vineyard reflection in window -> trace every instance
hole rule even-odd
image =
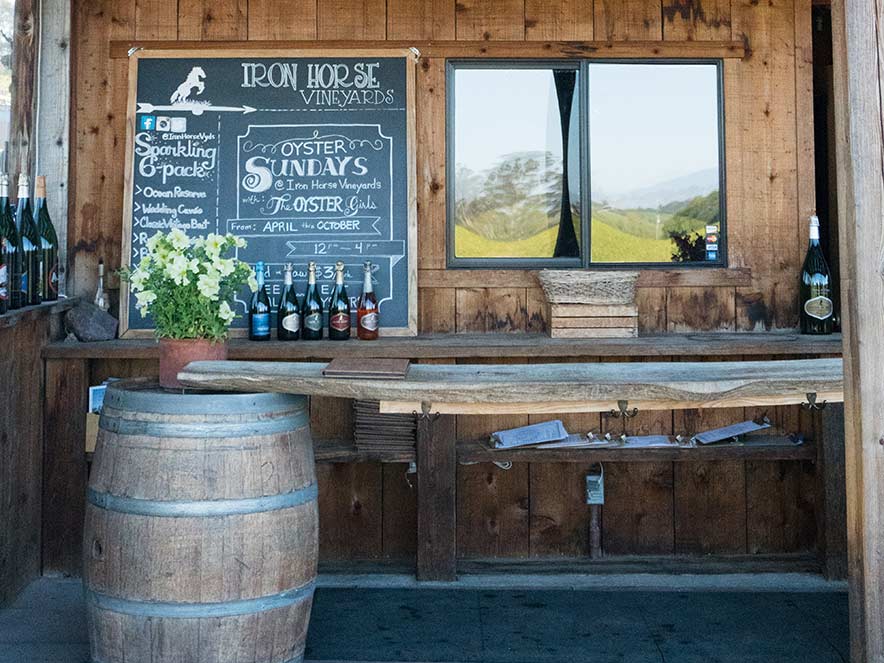
[[[594,264],[723,264],[723,203],[721,196],[720,76],[718,63],[589,63],[566,65],[454,65],[449,88],[453,106],[453,126],[449,138],[450,176],[455,181],[448,203],[453,218],[452,265],[468,265],[495,260],[555,265]],[[592,199],[585,205],[581,194],[588,187]],[[583,96],[580,85],[587,80],[589,93]],[[580,222],[590,217],[590,228]]]

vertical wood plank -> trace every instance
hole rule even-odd
[[[178,0],[136,0],[135,9],[135,39],[154,40],[176,40],[178,33]]]
[[[317,38],[323,40],[382,40],[386,39],[386,0],[322,0],[317,2]]]
[[[485,303],[486,293],[484,288],[457,288],[456,293],[456,333],[463,333],[475,332],[484,333],[487,328]]]
[[[582,557],[589,555],[589,528],[590,508],[585,502],[585,476],[593,466],[579,463],[532,463],[529,470],[530,492],[530,556],[535,557]]]
[[[809,225],[807,221],[810,215],[816,212],[815,138],[814,131],[813,48],[812,0],[794,0],[795,60],[797,171],[797,196],[799,227],[798,246],[799,257],[806,249],[809,237]],[[825,122],[825,118],[819,118],[819,122]]]
[[[248,38],[248,0],[179,0],[178,38],[184,40],[244,40]]]
[[[741,107],[737,116],[743,132],[742,159],[743,216],[748,225],[735,238],[738,253],[751,257],[754,284],[737,289],[737,329],[742,330],[763,330],[795,327],[797,323],[797,271],[801,256],[797,241],[783,240],[800,236],[797,193],[795,11],[793,2],[756,3],[751,0],[736,0],[732,4],[733,38],[747,43],[747,54],[741,64]]]
[[[387,39],[394,40],[455,40],[455,10],[456,0],[387,0]]]
[[[45,366],[46,385],[44,405],[43,510],[43,572],[77,576],[81,571],[81,551],[86,489],[86,461],[84,449],[86,413],[88,409],[89,370],[87,360],[47,360]]]
[[[706,288],[700,287],[689,287],[685,288],[668,288],[667,293],[667,331],[674,333],[696,331],[734,331],[736,323],[735,296],[735,289],[731,287]]]
[[[663,0],[662,7],[664,40],[672,41],[703,40],[727,40],[731,38],[731,16],[730,0]]]
[[[456,38],[460,40],[501,40],[520,41],[525,38],[525,7],[524,0],[459,0],[456,5]]]
[[[383,558],[398,560],[403,559],[415,560],[417,545],[417,497],[416,474],[407,475],[408,464],[383,464],[383,503],[382,507],[383,527]]]
[[[445,167],[446,151],[446,99],[445,58],[422,58],[418,66],[416,80],[416,101],[419,111],[416,115],[417,158],[417,194],[419,265],[420,269],[444,269],[446,264],[446,171]]]
[[[547,304],[545,296],[541,288],[528,288],[526,292],[526,332],[539,333],[547,330]]]
[[[455,300],[456,290],[452,288],[420,288],[418,297],[419,311],[418,329],[420,333],[454,333],[456,328],[456,309]]]
[[[818,419],[816,437],[818,458],[817,509],[818,537],[826,577],[832,579],[844,579],[848,575],[847,552],[847,524],[845,483],[844,404],[829,404]]]
[[[456,332],[461,333],[510,333],[526,331],[528,323],[527,293],[525,288],[458,288],[456,292]]]
[[[104,167],[120,161],[126,134],[127,60],[108,58],[109,43],[113,40],[130,40],[134,38],[135,0],[96,0],[92,2],[75,4],[74,27],[77,43],[74,71],[75,88],[71,127],[76,176],[72,182],[68,233],[70,294],[93,294],[97,281],[97,264],[101,257],[112,270],[119,265],[121,252],[123,174],[122,169]]]
[[[746,513],[746,489],[745,466],[744,461],[722,461],[718,462],[675,462],[675,553],[680,554],[741,553],[747,550]],[[674,412],[675,430],[682,434],[690,434],[743,420],[744,414],[741,408],[727,408],[718,410],[687,410]]]
[[[593,40],[593,0],[525,0],[525,40],[568,40],[589,41]]]
[[[380,463],[317,464],[318,500],[320,519],[319,554],[320,562],[339,560],[376,559],[382,556],[382,498],[381,494],[382,472]]]
[[[812,464],[795,461],[746,461],[747,543],[749,554],[798,552],[811,550],[816,538],[816,525],[814,515],[813,486],[815,477]]]
[[[16,183],[20,172],[31,176],[36,159],[35,146],[35,132],[40,33],[40,2],[36,0],[17,0],[13,5],[13,26],[11,63],[12,75],[7,164],[11,182]]]
[[[666,311],[667,295],[667,289],[659,286],[654,288],[637,288],[636,293],[636,305],[638,309],[638,325],[640,334],[666,333],[667,329],[667,315]]]
[[[418,490],[417,505],[417,580],[456,580],[457,531],[456,514],[456,445],[455,416],[436,416],[430,415],[419,418],[416,445]]]
[[[296,40],[301,39],[312,40],[317,38],[317,0],[300,0],[296,2],[291,2],[287,0],[248,0],[248,40]]]
[[[661,0],[594,0],[594,21],[595,39],[609,41],[648,40],[662,40],[663,34],[661,15]]]

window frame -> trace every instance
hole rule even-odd
[[[726,154],[724,65],[721,58],[590,58],[573,59],[474,59],[453,58],[446,61],[445,147],[446,205],[446,267],[452,269],[568,269],[578,268],[587,270],[674,269],[719,269],[728,267]],[[592,221],[591,204],[592,200],[590,126],[590,93],[592,85],[590,69],[593,64],[682,65],[711,65],[716,67],[717,101],[719,191],[719,258],[715,261],[701,261],[677,263],[622,262],[614,263],[591,261]],[[456,71],[462,69],[504,70],[517,69],[543,69],[552,70],[557,68],[571,69],[578,72],[579,89],[578,108],[581,133],[579,141],[580,161],[580,234],[581,256],[577,258],[459,258],[455,252],[455,158],[455,99],[454,82]]]

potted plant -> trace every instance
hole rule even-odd
[[[120,270],[121,278],[128,282],[142,317],[152,315],[160,351],[160,386],[174,390],[182,386],[177,380],[177,373],[190,361],[226,359],[229,328],[236,316],[231,304],[236,293],[247,283],[253,292],[258,288],[250,266],[232,255],[237,248],[245,248],[246,241],[231,234],[190,238],[179,228],[165,234],[158,232],[147,243],[148,252],[136,267]]]

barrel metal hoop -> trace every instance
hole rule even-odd
[[[104,402],[109,406],[117,409],[160,414],[183,415],[246,413],[265,414],[282,411],[283,412],[296,408],[307,409],[307,396],[282,393],[253,393],[249,394],[235,393],[224,394],[174,393],[164,393],[156,389],[145,389],[129,388],[132,382],[128,380],[109,384]]]
[[[87,491],[87,499],[90,504],[105,510],[128,514],[148,516],[177,518],[190,517],[216,517],[268,512],[299,506],[315,500],[318,494],[317,484],[313,483],[301,489],[281,494],[251,498],[229,499],[197,501],[199,500],[163,501],[119,496],[104,492],[97,491],[90,486]]]
[[[100,421],[100,429],[122,435],[134,435],[154,437],[183,438],[232,438],[274,434],[294,431],[307,425],[309,416],[305,410],[291,416],[247,422],[231,422],[213,423],[209,422],[189,423],[159,422],[128,419],[102,414]]]
[[[198,603],[143,601],[119,598],[86,589],[86,599],[100,609],[133,616],[184,619],[228,617],[253,614],[290,606],[312,598],[316,581],[310,581],[305,585],[279,593],[255,598],[212,603]]]

